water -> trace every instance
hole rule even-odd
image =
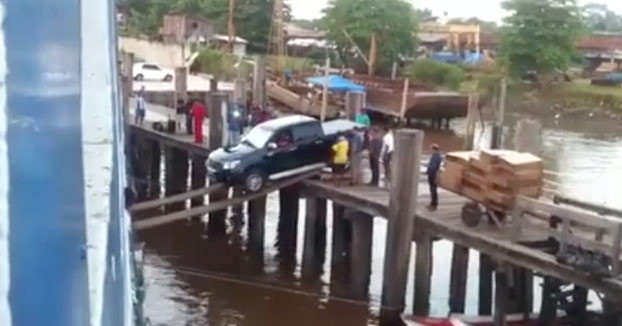
[[[361,325],[376,324],[380,301],[386,222],[379,218],[374,221],[372,271],[368,301],[354,301],[340,298],[334,294],[340,289],[330,287],[331,214],[329,210],[326,258],[321,279],[311,286],[300,282],[304,218],[301,212],[298,227],[298,245],[294,253],[276,247],[278,218],[278,196],[271,195],[268,202],[263,266],[247,254],[246,241],[246,225],[243,218],[230,219],[227,237],[208,238],[201,224],[180,223],[141,233],[140,240],[146,242],[146,278],[148,286],[145,305],[146,313],[154,325],[207,325],[212,326],[231,325],[248,326]],[[585,119],[542,120],[544,128],[543,156],[546,161],[546,169],[554,172],[547,188],[568,196],[621,209],[617,188],[622,180],[622,126],[614,121]],[[452,247],[450,242],[435,243],[431,302],[433,315],[444,316],[448,310],[449,276]],[[462,148],[464,126],[458,121],[453,127],[456,133],[440,132],[426,133],[426,143],[439,143],[444,150],[456,150]],[[467,314],[475,314],[477,310],[477,281],[478,255],[473,252],[469,267],[470,276],[467,285]],[[411,310],[413,281],[411,267],[407,298],[407,312]],[[506,146],[510,148],[514,130],[510,127],[505,130]],[[477,139],[480,144],[487,143],[488,131],[484,130]],[[508,126],[514,126],[519,116],[513,116],[508,119]],[[537,286],[535,305],[539,303]],[[304,213],[304,201],[300,209]]]

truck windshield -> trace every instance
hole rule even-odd
[[[243,142],[252,146],[258,149],[265,147],[273,135],[273,130],[260,126],[254,128],[244,137]]]

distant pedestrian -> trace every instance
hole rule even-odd
[[[393,132],[387,128],[385,128],[385,135],[383,138],[382,157],[385,177],[386,183],[386,187],[390,188],[391,181],[392,175],[392,159],[394,147],[394,139]]]
[[[137,95],[136,102],[135,121],[135,125],[137,125],[142,126],[146,115],[146,103],[144,97],[145,89],[143,86]]]
[[[348,133],[350,157],[350,172],[352,176],[352,185],[356,185],[360,184],[362,159],[364,148],[364,139],[363,130],[356,129]]]
[[[338,187],[342,184],[344,176],[347,171],[349,149],[349,145],[348,141],[344,136],[340,136],[336,142],[332,147],[333,152],[332,163],[332,168],[333,174],[336,180],[336,184]]]
[[[186,114],[186,122],[185,120],[186,126],[186,131],[188,135],[192,135],[193,133],[193,128],[192,107],[192,103],[188,98],[190,97],[186,97],[186,100],[184,104],[184,110]]]
[[[367,112],[367,109],[361,109],[359,113],[356,114],[355,118],[355,122],[362,125],[366,128],[369,128],[371,125],[371,120]]]
[[[195,143],[199,144],[203,144],[203,126],[204,120],[206,113],[206,107],[199,101],[195,101],[191,109],[193,118],[194,126],[194,137]]]
[[[374,186],[379,186],[380,174],[380,161],[383,148],[383,135],[381,129],[377,127],[372,127],[370,134],[369,149],[369,162],[372,176],[371,181],[369,185]]]
[[[241,111],[241,105],[237,104],[233,104],[227,113],[227,126],[228,124],[227,142],[228,146],[232,147],[237,145],[240,141],[242,124],[242,119],[243,115]]]
[[[440,149],[437,144],[433,144],[430,148],[432,155],[428,164],[427,171],[428,181],[430,189],[431,199],[430,205],[428,206],[428,210],[433,211],[437,210],[438,206],[438,191],[437,186],[438,174],[440,170],[442,162],[442,158],[440,153]]]

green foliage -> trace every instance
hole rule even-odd
[[[324,25],[328,32],[327,37],[336,43],[342,59],[349,67],[356,67],[360,70],[365,70],[366,64],[353,49],[353,45],[344,34],[344,30],[349,34],[365,55],[369,57],[369,52],[372,35],[376,33],[377,47],[377,69],[381,74],[390,72],[392,63],[399,60],[400,56],[409,56],[414,52],[416,44],[415,34],[416,30],[416,21],[415,12],[411,4],[403,0],[331,0],[325,10]]]
[[[414,81],[422,82],[441,86],[455,90],[458,90],[465,76],[464,71],[459,66],[427,59],[423,59],[416,61],[408,67],[407,72],[410,79]]]
[[[269,56],[267,59],[267,64],[271,69],[274,74],[281,75],[286,71],[289,71],[293,73],[298,73],[311,72],[313,68],[312,62],[307,59],[303,58],[299,58],[283,56],[278,57],[276,56]]]
[[[153,37],[157,36],[159,28],[162,24],[163,16],[167,13],[174,11],[214,21],[218,33],[227,33],[228,0],[124,0],[123,7],[127,14],[128,33],[135,35],[145,35]],[[235,5],[234,18],[236,30],[236,35],[249,41],[248,47],[250,51],[265,52],[267,47],[272,12],[273,0],[236,0]],[[289,7],[285,6],[284,13],[288,18]]]
[[[582,8],[583,14],[587,25],[592,31],[615,32],[622,33],[622,16],[609,9],[607,5],[594,3],[586,5]]]
[[[501,50],[503,59],[508,66],[510,72],[514,75],[520,75],[528,71],[534,71],[541,75],[545,75],[558,70],[566,70],[578,57],[575,48],[576,41],[582,34],[584,27],[580,11],[575,0],[505,0],[501,6],[512,14],[505,19],[505,25],[502,35],[502,41]]]
[[[211,49],[203,49],[191,67],[191,71],[206,73],[214,75],[217,79],[226,80],[232,80],[237,77],[238,73],[236,66],[238,59],[232,54],[217,50]]]

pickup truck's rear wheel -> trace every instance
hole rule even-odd
[[[265,173],[263,170],[256,168],[249,170],[245,175],[244,181],[246,189],[251,192],[257,192],[263,188],[266,182],[267,178]]]

